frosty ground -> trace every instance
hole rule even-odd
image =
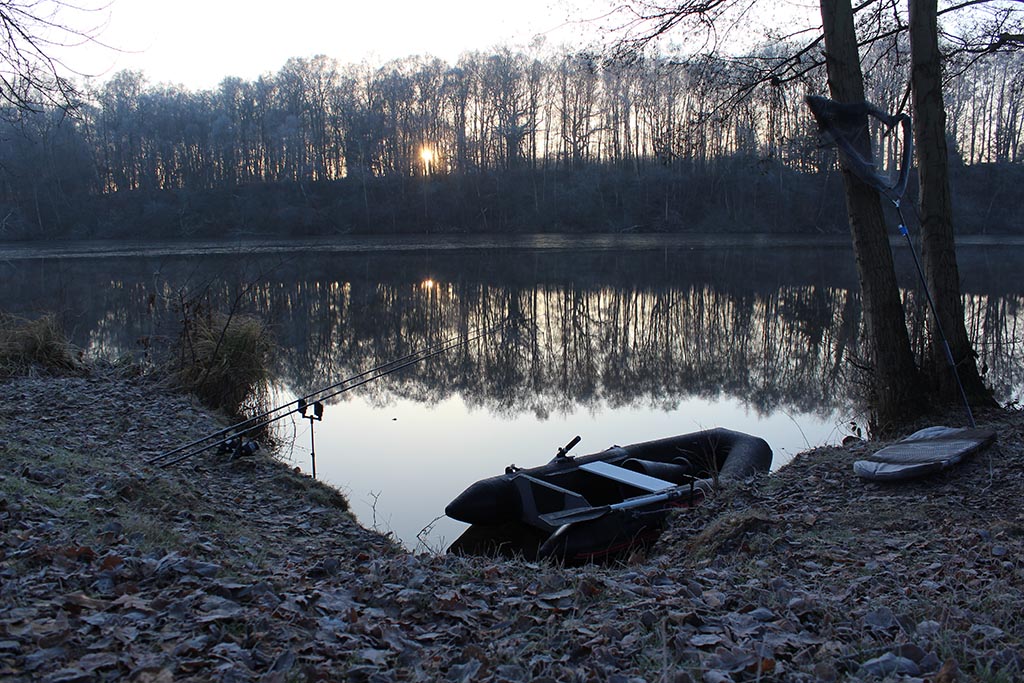
[[[165,470],[147,464],[148,458],[224,426],[196,403],[148,377],[99,365],[70,375],[13,378],[0,383],[0,673],[5,681],[568,681],[641,681],[1020,680],[1024,675],[1024,510],[1024,415],[999,411],[980,416],[979,422],[999,430],[997,444],[949,473],[903,486],[870,485],[852,477],[852,461],[885,444],[866,442],[802,453],[778,472],[724,490],[699,509],[676,515],[654,550],[616,566],[582,568],[410,553],[385,536],[361,528],[348,513],[344,497],[265,454],[236,461],[207,453]]]

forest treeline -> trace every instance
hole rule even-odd
[[[757,78],[741,61],[681,65],[664,56],[613,64],[582,53],[543,54],[502,48],[490,54],[467,53],[454,65],[429,57],[412,57],[378,66],[343,64],[324,56],[290,59],[279,72],[248,81],[230,77],[208,92],[147,83],[143,73],[122,71],[89,92],[73,116],[61,110],[26,112],[0,120],[0,239],[161,237],[416,232],[752,231],[761,232],[835,232],[847,229],[834,152],[823,150],[802,97],[826,90],[820,69],[787,83],[764,83],[736,102],[736,88]],[[1024,181],[1024,54],[997,54],[951,72],[946,96],[958,230],[1000,232],[1020,228],[1010,192]],[[890,112],[901,108],[907,82],[905,53],[891,50],[867,56],[868,98]],[[882,167],[895,165],[899,146],[879,131],[876,143]],[[766,60],[783,48],[777,45],[763,49]]]

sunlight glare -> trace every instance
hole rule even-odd
[[[432,170],[435,155],[432,149],[426,146],[423,146],[420,151],[420,157],[423,162],[425,174],[429,174]]]

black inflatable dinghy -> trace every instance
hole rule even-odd
[[[773,453],[764,439],[720,428],[622,447],[615,446],[594,454],[571,458],[566,452],[580,441],[577,436],[546,465],[528,469],[507,467],[505,474],[475,482],[446,507],[448,517],[472,524],[450,547],[449,552],[460,554],[518,556],[528,559],[551,558],[571,564],[611,559],[657,538],[669,508],[694,506],[702,502],[716,478],[720,481],[737,480],[770,468]]]

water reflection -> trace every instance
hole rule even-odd
[[[858,414],[847,359],[859,357],[860,306],[852,256],[846,247],[651,245],[625,250],[603,244],[591,249],[484,247],[391,252],[368,249],[248,255],[244,253],[182,256],[10,260],[1,263],[0,306],[21,313],[57,309],[77,344],[101,354],[143,353],[174,338],[178,305],[187,298],[205,294],[221,311],[236,307],[271,320],[280,349],[276,372],[282,390],[298,396],[448,339],[470,340],[458,348],[361,388],[349,414],[379,415],[385,406],[423,405],[437,411],[428,417],[457,430],[480,410],[510,424],[530,415],[529,430],[551,415],[616,413],[638,424],[640,414],[730,404],[760,416],[784,415],[814,416],[820,421]],[[976,247],[960,249],[968,327],[999,400],[1017,400],[1024,385],[1024,366],[1020,347],[1022,290],[1016,279],[1024,248]],[[923,349],[922,311],[908,260],[903,280],[917,346]],[[501,463],[539,464],[547,451],[526,458],[500,452]],[[572,425],[545,436],[548,451],[571,437]],[[427,426],[405,422],[402,428],[426,431]],[[318,453],[331,451],[318,435]],[[711,418],[699,428],[729,421]],[[352,443],[352,431],[334,437]],[[380,447],[367,440],[364,451]],[[492,331],[472,340],[477,330]]]
[[[302,394],[410,352],[483,329],[494,329],[490,335],[365,389],[383,403],[393,395],[437,402],[458,394],[470,405],[507,415],[527,411],[540,415],[590,404],[669,406],[686,397],[736,397],[756,411],[831,412],[850,403],[844,380],[847,358],[859,356],[859,304],[849,252],[843,248],[733,249],[676,249],[574,253],[561,250],[403,254],[242,256],[200,258],[36,260],[8,262],[0,296],[5,306],[22,312],[55,308],[63,314],[78,345],[109,355],[140,351],[140,343],[172,338],[176,307],[183,299],[205,293],[221,310],[236,306],[271,319],[280,347],[278,377],[288,388]],[[991,249],[972,249],[964,260],[967,319],[989,379],[1002,400],[1014,399],[1022,382],[1018,343],[1021,293],[1007,289],[1005,250],[996,261]],[[911,288],[906,294],[913,321],[920,322],[919,299]],[[923,325],[913,337],[922,346]]]

